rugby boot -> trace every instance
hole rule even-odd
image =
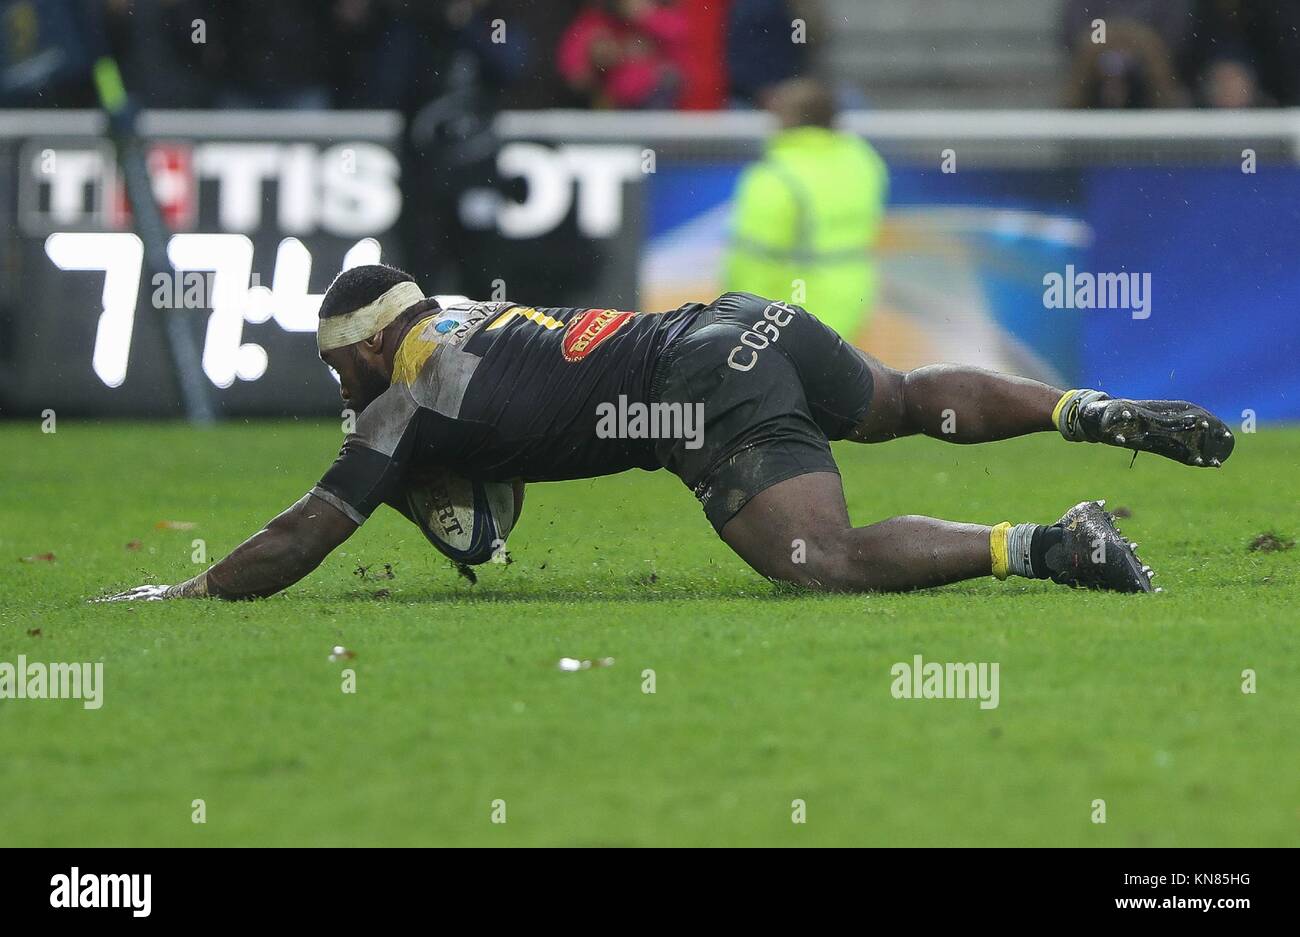
[[[1056,419],[1059,430],[1069,440],[1103,443],[1133,450],[1149,452],[1192,466],[1218,468],[1231,456],[1235,443],[1235,437],[1222,420],[1203,408],[1186,401],[1113,399],[1099,391],[1075,391],[1063,398],[1057,409]]]
[[[1125,541],[1110,515],[1104,509],[1104,501],[1084,501],[1071,508],[1054,526],[1064,532],[1060,541],[1047,549],[1044,558],[1052,581],[1076,587],[1134,593],[1160,591],[1152,587],[1151,580],[1156,574],[1137,557],[1137,543]]]

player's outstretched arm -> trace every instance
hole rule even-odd
[[[325,501],[309,494],[276,517],[222,560],[192,579],[174,586],[141,586],[111,597],[106,601],[151,600],[171,598],[212,597],[227,599],[243,599],[269,596],[297,582],[316,568],[330,552],[345,541],[357,528],[357,523]]]

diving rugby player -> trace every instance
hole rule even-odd
[[[903,515],[858,528],[851,524],[830,440],[878,443],[920,433],[952,443],[977,443],[1054,430],[1069,441],[1102,443],[1161,455],[1192,466],[1218,467],[1233,450],[1233,435],[1219,418],[1188,402],[1115,399],[1097,390],[1066,390],[968,366],[936,365],[901,373],[858,351],[800,307],[739,292],[660,314],[569,308],[533,308],[507,302],[440,303],[425,297],[410,276],[387,266],[369,264],[340,273],[321,302],[318,344],[322,360],[339,374],[342,397],[360,416],[332,466],[308,493],[210,569],[177,586],[140,586],[114,599],[267,597],[299,581],[358,529],[382,503],[397,506],[404,481],[435,465],[474,479],[521,483],[593,477],[635,469],[667,468],[691,488],[720,538],[763,577],[825,591],[906,591],[983,576],[1019,576],[1124,592],[1150,592],[1150,575],[1097,500],[1078,503],[1054,524],[977,524]],[[598,409],[624,398],[630,403],[703,405],[703,434],[685,438],[613,438],[598,429]]]

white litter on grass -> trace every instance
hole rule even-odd
[[[564,657],[558,663],[558,669],[565,672],[573,672],[591,669],[595,667],[611,667],[615,662],[612,657],[600,658],[595,660],[570,658]]]

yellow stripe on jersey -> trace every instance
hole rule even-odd
[[[485,327],[484,331],[493,331],[503,327],[519,315],[519,309],[516,307],[512,307],[500,315],[492,322]]]
[[[414,324],[405,336],[394,357],[392,383],[403,383],[409,386],[415,381],[425,363],[437,348],[437,344],[422,337],[425,325],[438,316],[432,315]]]
[[[504,326],[517,317],[523,317],[550,330],[563,328],[565,323],[530,307],[513,307],[501,315],[486,327],[484,331],[492,331]]]
[[[526,309],[521,311],[522,315],[543,326],[549,330],[559,329],[564,327],[565,323],[555,319],[549,315],[540,313],[534,309]]]

